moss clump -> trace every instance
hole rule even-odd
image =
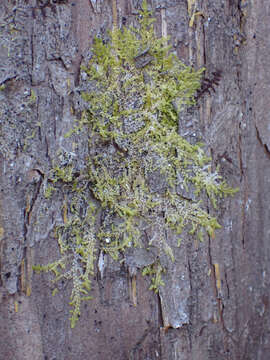
[[[200,144],[192,145],[178,134],[178,116],[183,107],[194,103],[194,94],[199,87],[203,70],[196,71],[185,65],[172,53],[167,45],[167,39],[155,37],[153,21],[144,1],[137,28],[114,29],[109,44],[96,38],[93,48],[93,54],[88,66],[83,69],[88,75],[91,91],[83,94],[83,99],[90,105],[83,114],[81,124],[76,130],[78,132],[87,130],[89,135],[89,159],[86,167],[79,176],[74,173],[72,164],[54,168],[54,181],[69,186],[73,197],[69,202],[65,202],[63,209],[63,225],[58,227],[56,231],[62,258],[53,263],[35,269],[55,272],[55,282],[64,277],[72,280],[74,285],[71,297],[72,312],[71,327],[75,326],[80,313],[80,303],[84,298],[89,299],[90,279],[93,274],[96,249],[100,249],[117,261],[128,247],[156,247],[158,254],[155,263],[142,269],[142,274],[152,276],[151,290],[157,291],[162,282],[162,274],[165,270],[159,260],[160,256],[165,253],[173,262],[174,258],[173,250],[166,241],[166,230],[174,230],[179,236],[179,246],[181,233],[185,228],[191,235],[196,234],[201,240],[206,232],[212,237],[216,228],[220,227],[216,219],[203,210],[201,202],[196,198],[204,191],[216,207],[216,198],[235,193],[216,172],[211,172],[210,160],[205,154]],[[149,239],[144,235],[150,228],[160,235]],[[194,193],[189,200],[182,193],[189,190]]]

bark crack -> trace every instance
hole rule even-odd
[[[240,184],[243,180],[243,186],[241,208],[241,222],[242,220],[241,229],[242,246],[244,250],[245,248],[245,236],[246,216],[246,206],[248,199],[248,190],[247,185],[246,176],[243,158],[242,143],[241,126],[241,122],[239,125],[238,147],[239,168],[240,170]]]
[[[260,144],[263,148],[266,155],[270,158],[270,150],[267,145],[267,144],[264,143],[260,135],[260,133],[258,128],[255,124],[256,134],[257,138]]]
[[[24,218],[25,216],[24,225],[24,242],[26,245],[27,237],[28,227],[30,224],[31,216],[37,199],[39,195],[42,183],[44,179],[44,175],[41,171],[37,169],[33,169],[39,176],[39,178],[36,184],[34,193],[30,201],[28,197]]]
[[[226,328],[224,320],[224,307],[225,307],[222,300],[222,296],[220,291],[221,289],[221,279],[220,275],[219,264],[213,262],[211,251],[211,240],[209,236],[208,238],[208,249],[209,261],[213,283],[214,294],[217,304],[218,311],[219,317],[219,322],[225,336],[224,343],[224,349],[226,352],[229,350],[228,339],[229,338],[234,342],[232,343],[237,344],[237,342],[232,336],[232,335],[228,329]],[[225,278],[226,280],[226,276],[225,274]]]
[[[164,328],[164,322],[162,308],[161,298],[158,292],[157,295],[158,307],[159,319],[160,327],[163,328]]]
[[[32,251],[27,243],[27,236],[33,210],[38,197],[40,193],[41,186],[43,182],[44,178],[44,174],[38,169],[33,169],[33,179],[39,177],[36,183],[32,198],[28,197],[26,207],[24,213],[23,237],[24,245],[23,252],[23,256],[20,267],[20,275],[18,281],[20,284],[20,290],[30,297],[31,291],[31,287],[32,265],[32,261],[33,255]]]
[[[228,300],[230,297],[230,291],[229,284],[227,276],[227,272],[225,270],[224,278],[225,276],[225,280],[227,291]]]
[[[240,182],[242,181],[244,174],[243,161],[242,144],[242,136],[240,130],[241,132],[240,128],[241,124],[239,124],[239,128],[238,143],[238,155],[239,161],[240,177]]]

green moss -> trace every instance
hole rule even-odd
[[[151,276],[151,289],[156,292],[163,283],[162,274],[165,270],[159,262],[160,256],[166,254],[169,260],[174,261],[173,249],[167,243],[165,234],[166,230],[173,230],[179,237],[176,246],[180,244],[182,230],[188,230],[190,236],[196,235],[201,241],[207,232],[212,237],[215,230],[221,228],[216,219],[204,210],[199,198],[202,191],[206,194],[216,209],[218,198],[233,194],[236,190],[229,187],[217,172],[211,172],[211,160],[205,154],[201,144],[192,145],[178,134],[178,116],[184,106],[194,104],[194,94],[199,87],[203,69],[196,71],[182,63],[167,45],[167,39],[157,39],[154,32],[153,20],[145,2],[143,2],[143,9],[140,13],[138,28],[125,28],[111,32],[111,43],[106,43],[101,39],[96,39],[93,48],[93,54],[88,66],[82,68],[88,75],[92,91],[82,94],[83,99],[90,105],[83,115],[81,124],[75,128],[76,132],[88,131],[90,154],[88,163],[79,175],[75,175],[73,163],[63,166],[55,166],[53,170],[53,182],[67,186],[72,196],[71,200],[66,200],[63,207],[63,225],[57,227],[56,231],[61,255],[60,259],[53,263],[35,269],[55,272],[55,282],[64,277],[73,281],[73,288],[71,296],[71,326],[74,327],[79,317],[81,301],[89,298],[97,247],[117,260],[121,259],[127,248],[156,246],[158,253],[156,262],[142,270],[143,275]],[[159,232],[159,236],[146,240],[144,234],[149,227]],[[184,197],[179,189],[193,192],[192,200]]]
[[[149,290],[153,290],[156,294],[157,293],[160,287],[164,285],[164,283],[162,279],[162,273],[166,272],[165,271],[165,270],[158,262],[154,264],[149,266],[144,267],[142,271],[142,275],[145,276],[147,276],[146,275],[151,277],[151,284]]]
[[[56,189],[52,186],[48,185],[45,190],[44,193],[45,198],[47,199],[51,198],[52,194]]]
[[[37,97],[35,92],[32,88],[31,90],[31,94],[29,98],[29,103],[31,104],[36,103],[37,99]]]

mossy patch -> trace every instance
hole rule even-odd
[[[157,292],[162,283],[162,274],[165,270],[159,259],[164,252],[174,262],[174,254],[166,239],[166,230],[172,230],[179,236],[176,246],[180,244],[182,231],[185,230],[202,240],[206,232],[212,237],[215,230],[220,227],[216,219],[204,210],[200,198],[202,192],[206,193],[216,209],[218,198],[233,194],[236,190],[230,188],[217,172],[211,172],[211,159],[207,157],[201,144],[192,145],[178,134],[178,116],[184,106],[194,104],[194,94],[199,87],[203,69],[196,71],[182,63],[167,45],[168,39],[155,37],[153,24],[154,20],[144,1],[138,20],[139,26],[135,28],[114,29],[110,35],[111,41],[106,43],[101,39],[96,39],[93,46],[93,54],[89,63],[83,70],[87,74],[91,90],[83,94],[83,98],[89,105],[78,125],[73,130],[78,134],[87,131],[89,142],[89,156],[86,167],[78,175],[72,163],[64,166],[56,166],[53,170],[54,183],[68,186],[73,197],[63,203],[63,225],[57,227],[56,232],[61,255],[59,260],[45,266],[35,266],[36,270],[54,271],[56,282],[64,277],[73,281],[73,288],[71,296],[71,326],[74,327],[79,317],[81,301],[89,298],[97,251],[103,251],[119,261],[127,249],[134,247],[146,248],[154,247],[158,250],[154,263],[141,268],[143,275],[149,275],[152,279],[151,289]],[[148,238],[145,234],[150,227],[159,235]],[[182,192],[191,190],[193,194],[192,198],[186,198]],[[47,197],[52,193],[48,188]]]

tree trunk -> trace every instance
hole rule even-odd
[[[149,281],[139,275],[130,277],[124,265],[118,265],[107,256],[103,270],[97,268],[92,292],[93,300],[83,303],[79,321],[74,329],[70,329],[69,316],[70,282],[62,281],[59,292],[52,296],[51,273],[33,274],[33,264],[47,264],[57,259],[58,247],[54,234],[55,225],[63,220],[63,199],[54,194],[47,199],[43,191],[50,180],[49,173],[59,153],[76,153],[82,160],[87,154],[87,138],[80,137],[77,148],[65,135],[74,125],[76,110],[80,105],[80,92],[83,87],[80,65],[86,63],[94,36],[106,36],[106,29],[134,23],[141,4],[141,0],[2,0],[0,6],[0,119],[1,163],[0,222],[0,360],[42,359],[137,360],[155,359],[172,360],[233,359],[268,360],[270,355],[269,334],[270,222],[268,207],[270,201],[269,182],[270,135],[269,112],[270,74],[268,70],[270,21],[270,4],[268,0],[163,0],[147,0],[157,21],[155,25],[157,34],[169,36],[173,49],[184,62],[197,68],[206,67],[206,80],[203,84],[197,105],[181,114],[180,131],[191,141],[201,133],[213,159],[213,167],[219,165],[222,174],[231,186],[241,189],[234,197],[223,200],[217,214],[218,220],[223,227],[217,233],[215,239],[208,238],[202,243],[183,240],[175,255],[176,259],[164,276],[165,284],[156,295],[148,290]],[[221,79],[218,85],[213,84],[215,73],[221,73]]]

